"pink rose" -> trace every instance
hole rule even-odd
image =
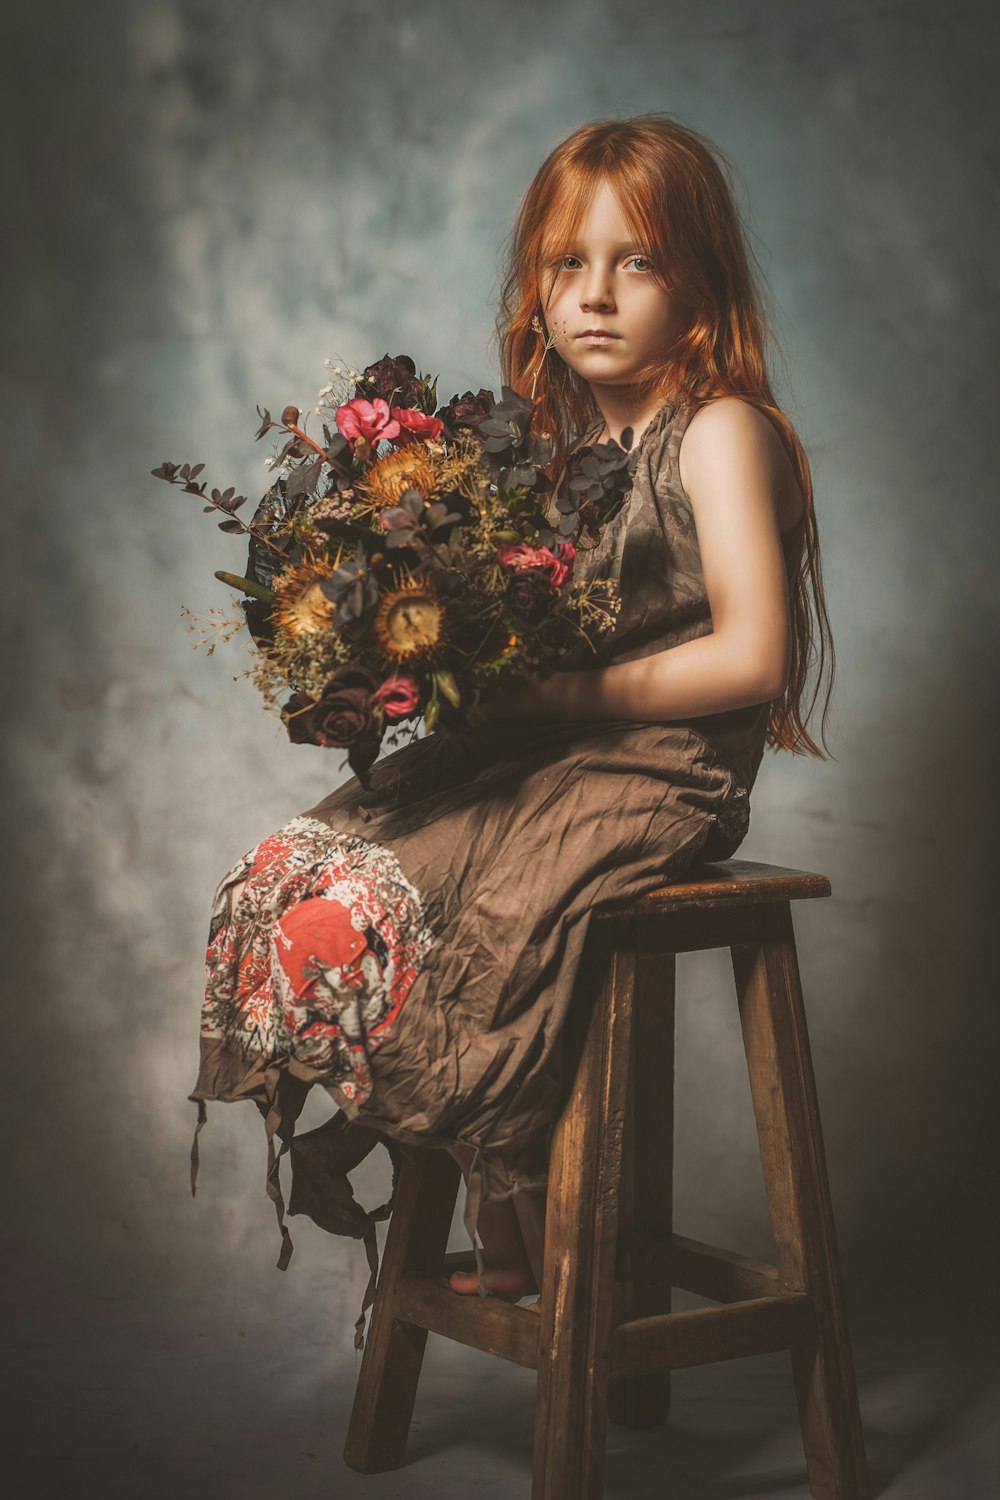
[[[412,715],[418,708],[421,696],[419,684],[412,676],[400,674],[383,681],[372,695],[372,701],[381,705],[386,718],[395,721]]]
[[[498,556],[502,566],[519,569],[530,568],[541,568],[547,570],[552,586],[558,589],[570,577],[575,556],[575,548],[572,543],[564,543],[559,546],[558,556],[546,547],[532,547],[526,544],[510,544],[501,546],[498,550]]]
[[[360,438],[372,445],[380,439],[395,439],[399,436],[400,426],[385,400],[379,397],[372,402],[359,398],[351,399],[336,411],[336,424],[342,436],[352,442]]]
[[[426,414],[411,408],[393,407],[390,414],[402,430],[397,441],[402,445],[418,438],[436,439],[442,433],[444,423],[440,418]]]
[[[572,575],[576,549],[572,543],[568,542],[559,545],[558,554],[549,553],[552,558],[551,580],[554,587],[559,588]],[[542,551],[548,553],[548,549],[543,548]]]

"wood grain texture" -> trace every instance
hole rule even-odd
[[[537,1366],[540,1320],[538,1314],[498,1298],[456,1294],[445,1277],[406,1274],[399,1281],[396,1297],[397,1316],[401,1321],[439,1334],[466,1345],[529,1368]]]
[[[344,1453],[345,1464],[366,1474],[398,1468],[403,1461],[427,1336],[426,1328],[400,1321],[396,1303],[399,1282],[406,1272],[432,1274],[439,1271],[449,1234],[462,1172],[450,1154],[439,1149],[408,1153],[401,1168],[394,1207],[390,1220]]]
[[[722,1303],[758,1297],[772,1296],[780,1290],[779,1275],[776,1266],[675,1234],[664,1254],[668,1263],[672,1285]]]
[[[671,1305],[671,1268],[669,1257],[656,1251],[670,1244],[673,1222],[673,1163],[676,963],[673,954],[661,958],[643,953],[637,959],[629,1086],[627,1095],[619,1208],[619,1261],[614,1318],[615,1324],[652,1314],[669,1313]],[[613,1380],[609,1395],[609,1419],[616,1424],[639,1429],[662,1425],[669,1413],[669,1374]]]
[[[725,1306],[694,1309],[622,1324],[614,1332],[612,1350],[612,1371],[616,1378],[623,1375],[649,1377],[658,1372],[784,1349],[790,1349],[813,1336],[814,1316],[811,1299],[805,1293],[788,1293],[731,1303]]]
[[[816,1316],[816,1339],[793,1352],[793,1365],[811,1492],[821,1500],[868,1500],[869,1484],[818,1104],[789,905],[785,901],[758,909],[759,948],[733,947],[732,960],[780,1282],[783,1290],[805,1291],[812,1299]]]
[[[732,859],[693,866],[683,880],[666,885],[634,901],[605,905],[600,915],[625,909],[639,913],[697,907],[750,905],[827,896],[832,892],[828,876],[793,868]]]
[[[597,927],[591,929],[580,970],[581,981],[564,1034],[566,1075],[571,1082],[569,1096],[556,1127],[551,1145],[535,1415],[533,1496],[538,1500],[598,1500],[602,1493],[613,1312],[618,1206],[636,974],[636,956],[612,950]]]
[[[811,1493],[820,1500],[869,1500],[868,1478],[818,1108],[789,902],[830,893],[826,876],[728,860],[692,873],[685,883],[594,916],[562,1040],[567,1095],[551,1143],[546,1216],[545,1274],[539,1315],[495,1299],[458,1297],[448,1286],[447,1271],[473,1264],[468,1252],[445,1255],[460,1170],[447,1153],[430,1150],[410,1155],[401,1174],[345,1456],[364,1473],[398,1467],[402,1461],[427,1329],[538,1371],[532,1500],[598,1500],[602,1496],[606,1416],[631,1426],[654,1426],[668,1415],[670,1370],[784,1348],[791,1352]],[[675,953],[729,946],[776,1252],[774,1265],[673,1233],[672,1211]],[[683,1287],[720,1304],[681,1313],[670,1312],[671,1287]]]

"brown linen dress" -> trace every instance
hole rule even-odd
[[[281,1266],[290,1254],[272,1137],[279,1135],[293,1162],[289,1213],[304,1212],[331,1231],[364,1237],[372,1270],[365,1306],[374,1292],[375,1220],[386,1217],[393,1201],[368,1214],[355,1201],[346,1173],[381,1139],[399,1165],[399,1145],[474,1147],[464,1220],[474,1244],[479,1202],[545,1183],[550,1138],[562,1095],[560,1038],[592,913],[599,902],[635,898],[681,877],[696,858],[729,858],[745,838],[770,707],[767,703],[685,721],[489,724],[468,747],[432,733],[377,761],[368,792],[353,778],[287,826],[302,841],[300,899],[326,847],[373,869],[402,939],[394,1001],[326,1010],[343,1022],[344,1044],[311,1052],[295,1043],[302,1028],[288,1014],[316,1016],[316,988],[304,1013],[286,973],[277,987],[277,1023],[249,1027],[230,973],[215,981],[215,1007],[203,1017],[201,1072],[192,1095],[204,1123],[204,1101],[253,1098],[268,1122],[268,1186],[284,1236]],[[594,664],[603,666],[652,654],[712,631],[692,509],[678,476],[679,443],[695,408],[667,401],[642,432],[630,494],[593,549],[578,553],[577,576],[617,578],[623,602],[613,635],[605,638]],[[293,1139],[294,1119],[313,1083],[322,1084],[341,1109],[319,1129]],[[215,926],[240,918],[227,907],[227,892],[250,867],[246,861],[225,876],[216,896]],[[257,936],[282,914],[264,898],[246,909]],[[281,970],[282,955],[271,947],[272,970]],[[310,973],[333,973],[320,958]]]

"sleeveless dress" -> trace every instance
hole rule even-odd
[[[638,897],[682,876],[694,860],[730,858],[747,835],[752,787],[763,755],[769,703],[687,720],[490,723],[467,744],[432,733],[375,762],[367,792],[355,777],[252,849],[219,883],[211,912],[199,1076],[190,1097],[200,1107],[192,1154],[192,1192],[206,1101],[252,1098],[266,1119],[268,1188],[282,1233],[281,1268],[291,1252],[278,1173],[279,1155],[291,1155],[290,1213],[306,1213],[326,1229],[364,1239],[372,1272],[354,1342],[358,1345],[377,1270],[374,1228],[393,1200],[368,1213],[355,1201],[347,1173],[381,1140],[398,1170],[401,1146],[472,1146],[464,1223],[474,1245],[479,1203],[546,1182],[549,1143],[562,1095],[560,1036],[593,909],[600,902]],[[630,661],[708,634],[712,627],[691,505],[679,480],[678,449],[695,407],[667,400],[640,435],[632,488],[595,547],[577,554],[577,576],[618,579],[623,604],[612,634],[603,639],[594,666]],[[314,1083],[326,1089],[340,1109],[323,1126],[295,1138],[294,1121]],[[233,910],[231,892],[246,882]]]

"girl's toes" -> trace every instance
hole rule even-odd
[[[486,1269],[484,1276],[484,1283],[489,1293],[501,1299],[516,1302],[535,1288],[529,1271],[503,1268]],[[475,1295],[477,1291],[477,1276],[475,1272],[458,1271],[451,1273],[449,1280],[454,1292],[464,1295]]]

